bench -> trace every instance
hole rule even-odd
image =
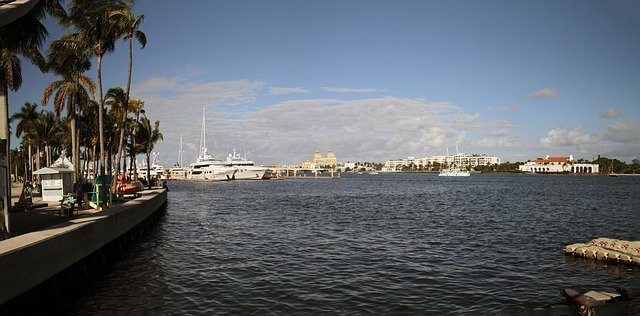
[[[64,213],[67,217],[71,217],[74,213],[75,211],[76,213],[80,210],[75,208],[75,204],[78,202],[74,196],[75,195],[64,195],[62,200],[58,200],[60,201],[60,209],[57,210],[58,212],[58,216],[61,216],[61,213]],[[52,215],[56,210],[52,209]]]

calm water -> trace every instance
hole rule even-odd
[[[623,286],[636,297],[630,302],[620,303],[601,312],[640,314],[640,269],[565,257],[563,250],[565,245],[604,236],[622,239],[640,240],[640,177],[623,177],[511,175],[473,175],[467,178],[440,178],[433,174],[343,175],[341,180],[298,180],[219,183],[169,182],[169,201],[166,215],[144,239],[127,250],[109,269],[101,280],[94,282],[82,297],[61,303],[63,310],[70,313],[131,312],[177,314],[431,314],[454,313],[485,314],[575,314],[576,310],[564,305],[558,290],[567,286],[611,290],[614,285]]]

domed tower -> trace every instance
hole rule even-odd
[[[319,151],[320,150],[317,150],[314,155],[313,162],[318,165],[322,165],[324,163],[324,159]]]
[[[327,154],[326,163],[324,164],[333,166],[337,165],[337,159],[335,155],[331,149],[329,149]]]

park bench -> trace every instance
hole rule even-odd
[[[78,213],[79,209],[75,207],[77,201],[74,195],[64,195],[62,200],[58,200],[60,201],[60,207],[61,208],[57,209],[58,213],[58,217],[59,215],[60,217],[63,212],[67,217],[71,217],[74,213]],[[52,209],[52,215],[56,210],[56,209]]]

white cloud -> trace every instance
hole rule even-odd
[[[536,141],[518,138],[510,135],[514,124],[506,120],[483,120],[479,113],[468,112],[450,102],[433,102],[422,99],[387,97],[350,100],[330,99],[294,99],[270,105],[256,102],[261,95],[279,90],[272,90],[261,81],[243,80],[195,83],[158,77],[137,87],[133,95],[146,101],[145,111],[151,120],[160,120],[164,140],[156,145],[156,150],[162,153],[163,163],[169,165],[175,162],[180,134],[184,134],[185,164],[195,160],[201,127],[203,105],[207,110],[207,146],[217,157],[224,156],[235,147],[258,163],[298,163],[312,158],[315,149],[325,153],[328,148],[332,148],[341,161],[373,160],[378,161],[409,156],[429,156],[445,153],[445,147],[453,148],[458,144],[462,152],[496,155],[530,150],[536,146]],[[539,140],[537,145],[547,147],[585,144],[597,140],[595,136],[582,134],[579,127],[569,130],[563,127],[558,127]],[[633,135],[633,128],[610,125],[611,134],[623,130]]]
[[[233,81],[229,81],[188,84],[182,85],[178,90],[179,94],[201,98],[205,103],[210,102],[216,104],[222,103],[225,104],[241,104],[255,102],[255,94],[264,87],[264,83],[260,81],[242,80],[235,80]]]
[[[505,120],[491,120],[486,123],[486,125],[490,127],[501,128],[511,128],[515,127],[515,125],[509,121]]]
[[[525,143],[524,140],[512,138],[504,136],[497,137],[493,137],[483,138],[474,142],[474,147],[482,148],[490,151],[486,154],[497,155],[496,149],[501,148],[516,148],[520,147]]]
[[[334,87],[323,87],[322,89],[328,92],[341,93],[361,93],[376,92],[385,91],[383,90],[371,88],[354,88]]]
[[[298,163],[305,159],[311,159],[314,151],[332,148],[341,160],[374,159],[381,161],[395,157],[424,154],[432,155],[444,151],[445,146],[451,146],[466,141],[465,131],[477,128],[480,114],[466,113],[461,109],[446,102],[430,102],[419,99],[409,99],[386,97],[381,98],[354,100],[349,101],[330,99],[292,100],[273,105],[263,109],[244,113],[237,119],[230,120],[225,118],[218,120],[215,128],[216,138],[230,144],[249,149],[252,153],[251,159],[265,163]]]
[[[496,137],[504,137],[508,135],[510,135],[509,134],[508,130],[504,129],[500,129],[498,130],[494,130],[489,132],[490,135]]]
[[[556,89],[552,88],[545,88],[540,90],[539,90],[529,94],[529,97],[534,98],[547,99],[556,97],[558,95],[558,91]]]
[[[609,108],[604,111],[599,113],[599,116],[602,118],[614,118],[619,116],[620,114],[617,110],[613,108]]]
[[[563,126],[559,126],[547,132],[547,136],[538,140],[539,144],[544,147],[569,146],[581,145],[594,143],[598,141],[598,137],[595,136],[582,134],[581,128],[582,127],[578,126],[570,130]]]
[[[263,88],[265,82],[248,80],[219,81],[215,82],[205,82],[201,83],[175,79],[176,78],[156,77],[145,80],[140,84],[133,87],[132,95],[146,100],[150,98],[158,98],[161,103],[167,103],[173,100],[179,100],[182,104],[210,105],[229,104],[233,105],[250,103],[255,101],[255,94]]]
[[[632,144],[640,144],[640,124],[635,121],[630,120],[628,121],[619,121],[605,127],[603,134],[603,138],[610,141],[619,143]]]
[[[281,95],[296,94],[309,93],[310,91],[304,88],[300,87],[271,87],[273,88],[269,88],[269,93],[273,95]]]
[[[155,92],[175,89],[178,84],[175,78],[158,77],[154,77],[150,78],[144,80],[139,84],[135,86],[135,92],[141,94]]]

